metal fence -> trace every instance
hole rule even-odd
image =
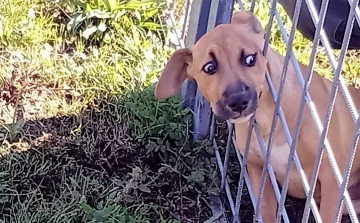
[[[254,220],[262,223],[259,204],[263,196],[265,178],[269,176],[275,192],[278,203],[277,221],[290,222],[284,204],[288,188],[290,169],[293,163],[300,175],[303,187],[307,197],[302,222],[307,222],[311,211],[316,222],[321,222],[319,211],[313,198],[316,180],[319,172],[319,167],[324,151],[327,155],[341,193],[337,203],[338,210],[336,218],[340,217],[340,206],[344,200],[351,222],[359,222],[347,191],[346,187],[353,161],[359,135],[359,131],[353,132],[352,148],[346,164],[347,168],[345,173],[341,173],[336,163],[333,152],[327,138],[328,131],[336,94],[339,88],[352,115],[356,130],[360,129],[359,113],[352,100],[342,75],[344,62],[354,21],[360,24],[359,0],[347,0],[351,8],[348,18],[344,39],[338,59],[336,58],[323,28],[324,20],[328,6],[329,0],[322,0],[320,14],[316,12],[313,0],[297,0],[292,21],[292,25],[289,33],[287,32],[282,19],[277,9],[277,0],[268,0],[271,4],[265,39],[264,52],[266,54],[271,31],[275,21],[279,27],[284,41],[287,46],[280,87],[276,92],[270,77],[266,72],[266,79],[276,106],[273,117],[269,141],[267,145],[260,134],[258,124],[251,119],[250,131],[254,130],[258,138],[261,149],[265,158],[264,168],[262,174],[262,181],[260,197],[256,199],[245,167],[249,150],[250,133],[247,141],[245,153],[241,154],[236,146],[233,131],[233,124],[228,123],[229,132],[227,146],[223,158],[220,154],[214,134],[215,128],[215,119],[212,114],[209,103],[198,90],[195,82],[186,81],[182,88],[183,103],[193,111],[193,134],[195,140],[202,139],[208,136],[213,143],[215,148],[216,159],[222,176],[221,189],[225,190],[230,206],[233,222],[240,222],[239,211],[243,188],[246,183],[255,212]],[[178,48],[190,47],[209,30],[222,23],[229,23],[234,9],[234,4],[239,4],[241,10],[248,10],[254,11],[257,3],[253,0],[248,0],[246,9],[243,1],[225,0],[195,0],[187,3],[184,23],[187,29],[182,29],[182,37],[186,36],[185,43],[179,41]],[[313,74],[315,60],[320,40],[329,60],[333,74],[333,85],[331,91],[331,98],[327,108],[326,119],[322,122],[308,90]],[[299,133],[302,116],[305,106],[309,108],[321,141],[319,147],[311,181],[308,182],[303,172],[302,167],[295,149]],[[309,62],[307,73],[303,75],[292,46],[302,3],[307,5],[313,21],[316,26],[316,30]],[[291,135],[280,104],[283,94],[284,81],[290,60],[294,66],[298,79],[303,88],[300,110],[294,135]],[[279,119],[283,127],[290,150],[284,183],[280,191],[277,184],[274,172],[269,161],[274,133]],[[227,178],[227,173],[230,151],[234,146],[241,168],[236,197],[232,196]]]

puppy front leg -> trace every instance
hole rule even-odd
[[[334,174],[328,161],[329,160],[323,160],[323,164],[321,165],[319,173],[319,177],[321,192],[320,210],[319,210],[321,218],[322,218],[322,222],[326,223],[330,223],[333,222],[333,218],[335,213],[339,194],[340,190]],[[336,222],[338,223],[342,220],[340,216],[340,221]],[[342,208],[344,208],[344,205],[342,205]],[[342,210],[340,213],[343,214]]]
[[[269,176],[268,175],[266,181],[265,185],[264,192],[261,204],[261,211],[262,219],[264,223],[274,223],[276,220],[277,203],[273,187],[272,186]],[[259,199],[259,198],[261,183],[262,167],[257,165],[253,165],[249,163],[247,166],[249,176],[254,193],[257,199]]]

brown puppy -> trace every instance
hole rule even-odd
[[[275,106],[265,78],[265,71],[268,70],[277,91],[280,84],[280,78],[284,62],[284,57],[269,48],[266,59],[262,54],[264,39],[264,32],[259,22],[251,12],[242,11],[234,14],[231,24],[220,25],[206,34],[190,49],[178,49],[169,60],[159,80],[155,93],[157,98],[163,99],[176,95],[186,78],[195,79],[201,92],[210,103],[214,113],[218,118],[230,120],[235,123],[236,143],[243,155],[244,152],[250,117],[255,113],[257,122],[264,140],[268,141]],[[340,92],[337,96],[329,129],[328,138],[341,173],[344,172],[355,124]],[[314,198],[320,202],[320,212],[323,222],[332,222],[335,211],[339,188],[325,152],[321,164]],[[319,143],[318,133],[307,106],[304,111],[302,124],[297,145],[297,152],[308,181],[310,182]],[[302,88],[299,82],[292,64],[290,62],[281,105],[292,135],[296,125],[301,97]],[[284,181],[286,166],[290,150],[280,122],[278,122],[278,127],[276,131],[270,161],[273,167],[278,182],[282,185]],[[321,120],[324,120],[329,100],[332,83],[315,73],[312,80],[309,91],[319,113]],[[264,162],[264,158],[260,149],[256,135],[253,133],[248,160],[248,171],[255,195],[259,196],[261,175]],[[275,222],[277,203],[270,179],[267,178],[261,212],[264,222],[268,223]],[[360,153],[356,153],[348,186],[350,195],[356,208],[360,200],[360,195],[356,190],[360,189]],[[305,194],[299,175],[293,164],[287,193],[295,197],[304,198]],[[360,91],[354,88],[348,88],[356,106],[360,107]],[[301,65],[302,73],[306,74],[307,68]]]

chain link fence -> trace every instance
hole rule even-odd
[[[235,143],[234,125],[228,121],[228,133],[227,145],[223,155],[214,134],[216,122],[211,110],[209,102],[200,93],[194,81],[186,81],[182,87],[183,106],[189,107],[193,113],[193,131],[194,141],[208,137],[213,142],[216,158],[222,177],[220,188],[225,192],[230,209],[230,216],[220,215],[216,216],[217,222],[240,222],[239,216],[240,206],[243,196],[243,189],[247,188],[254,210],[254,221],[262,222],[260,203],[264,194],[265,180],[269,177],[274,190],[278,204],[277,217],[277,222],[290,222],[284,203],[287,195],[291,169],[294,165],[299,174],[306,197],[304,211],[301,221],[308,222],[311,214],[314,221],[321,222],[319,210],[313,197],[322,158],[326,154],[340,190],[340,195],[337,202],[337,213],[334,213],[334,222],[341,217],[340,207],[344,203],[349,215],[349,222],[359,222],[347,188],[350,175],[350,170],[353,164],[359,136],[360,122],[358,108],[352,99],[347,86],[346,73],[344,69],[349,48],[354,49],[354,39],[351,39],[353,29],[357,32],[360,22],[359,0],[347,0],[349,11],[344,26],[344,36],[341,43],[336,47],[328,37],[324,25],[326,15],[330,0],[324,0],[319,4],[315,4],[313,0],[294,0],[293,8],[284,22],[284,15],[280,15],[279,10],[283,10],[276,0],[260,1],[250,0],[246,1],[222,0],[204,0],[192,1],[182,1],[182,13],[178,13],[177,22],[182,25],[172,35],[177,37],[172,42],[179,48],[190,47],[207,32],[220,24],[230,22],[234,10],[250,10],[256,14],[261,10],[268,10],[268,21],[261,21],[266,27],[264,50],[265,57],[275,28],[279,32],[285,46],[282,53],[285,58],[282,70],[280,87],[276,90],[269,74],[266,72],[266,78],[275,106],[269,139],[265,141],[260,133],[259,127],[254,117],[250,121],[249,133],[254,132],[258,139],[264,159],[264,166],[261,179],[260,197],[256,198],[246,168],[250,145],[251,133],[247,139],[245,153],[241,154]],[[328,139],[329,126],[334,107],[335,99],[341,94],[344,98],[355,127],[352,137],[351,147],[347,159],[345,172],[341,172],[336,162],[334,153]],[[314,167],[310,182],[306,177],[296,150],[298,139],[305,108],[309,110],[320,139]],[[326,109],[326,119],[321,119],[316,106],[309,91],[309,86],[311,82],[319,51],[325,55],[331,71],[331,78],[333,83]],[[293,66],[299,82],[303,88],[300,105],[295,128],[290,131],[287,121],[281,106],[288,67],[290,62]],[[283,185],[279,188],[273,168],[270,162],[270,154],[272,150],[275,130],[280,123],[282,127],[290,150],[286,170],[286,174]],[[312,44],[308,57],[306,74],[300,67],[293,45],[297,28],[301,28],[299,20],[306,9],[314,25]],[[241,169],[237,188],[230,187],[227,178],[230,150],[234,149]],[[264,2],[269,5],[268,9],[263,7]],[[214,197],[216,202],[221,202],[220,198]],[[282,1],[282,5],[287,5],[286,1]],[[233,189],[237,190],[234,194]]]

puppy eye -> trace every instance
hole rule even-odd
[[[244,61],[246,66],[250,67],[254,66],[254,65],[256,62],[256,54],[254,54],[246,56]]]
[[[213,62],[210,62],[206,63],[203,67],[203,71],[208,74],[214,74],[217,70],[217,65]]]
[[[242,51],[241,54],[240,58],[240,62],[244,65],[248,67],[251,67],[255,65],[256,61],[256,59],[257,53],[253,54],[251,54],[245,55],[244,51]]]

